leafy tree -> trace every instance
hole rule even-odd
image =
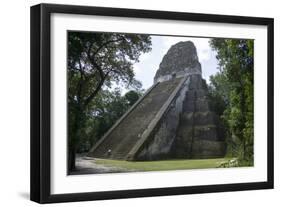
[[[224,106],[222,114],[222,117],[227,127],[228,133],[227,141],[228,143],[228,150],[231,150],[232,155],[238,156],[241,165],[249,165],[253,163],[253,143],[254,139],[253,128],[253,77],[254,73],[253,68],[253,40],[233,39],[212,39],[210,42],[211,47],[216,50],[220,68],[220,72],[211,78],[212,96],[218,100],[219,99]]]
[[[147,35],[130,34],[108,33],[73,32],[68,32],[68,57],[67,61],[68,77],[68,147],[68,171],[75,169],[75,156],[77,148],[84,133],[83,130],[87,119],[87,115],[95,105],[90,103],[98,96],[103,87],[111,87],[112,83],[119,85],[123,85],[126,87],[134,87],[139,88],[140,84],[134,77],[133,64],[139,60],[139,56],[143,53],[149,52],[151,49],[151,38]]]
[[[135,90],[131,90],[125,94],[125,99],[127,100],[127,104],[130,106],[131,106],[139,99],[142,94],[141,92],[133,91]]]
[[[228,103],[228,99],[229,87],[226,76],[222,73],[218,73],[215,75],[210,76],[210,83],[208,87],[209,95],[210,100],[211,98],[211,104],[212,110],[216,112],[219,116],[222,116],[225,110]]]

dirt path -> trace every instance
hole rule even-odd
[[[105,166],[100,164],[96,164],[95,159],[91,157],[84,157],[78,156],[76,159],[76,170],[70,173],[72,175],[90,174],[109,173],[128,172],[129,170],[122,168]]]

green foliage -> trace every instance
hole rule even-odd
[[[210,79],[210,93],[212,98],[215,99],[220,109],[219,113],[225,124],[227,131],[227,140],[228,154],[232,156],[237,156],[239,160],[239,165],[253,165],[253,145],[254,139],[253,126],[253,78],[254,74],[253,67],[253,60],[254,56],[253,52],[254,40],[230,39],[212,39],[210,42],[211,47],[217,52],[217,58],[219,62],[220,72],[218,73]]]
[[[210,76],[210,81],[212,83],[208,86],[209,92],[209,97],[211,100],[211,104],[212,110],[216,112],[219,116],[223,115],[225,109],[227,104],[228,98],[228,86],[226,77],[222,73],[218,73],[214,76]]]
[[[111,120],[106,120],[95,123],[98,121],[89,119],[91,113],[95,115],[95,112],[99,114],[98,110],[102,111],[102,102],[105,100],[103,94],[111,102],[112,97],[107,94],[105,88],[111,88],[113,83],[119,87],[122,86],[140,91],[141,83],[134,78],[133,63],[138,62],[141,54],[151,51],[151,37],[147,35],[130,34],[108,33],[74,32],[68,32],[68,55],[67,59],[68,81],[68,140],[69,148],[68,165],[70,170],[75,168],[75,154],[80,147],[81,143],[85,143],[83,138],[90,129],[85,129],[86,125],[95,124],[100,127],[97,133],[101,133],[107,128],[108,124]],[[113,110],[116,114],[111,114],[113,120],[120,116],[123,112],[122,104],[118,100]],[[114,98],[118,98],[117,94],[113,94]],[[103,122],[107,122],[104,126]]]
[[[141,92],[137,92],[132,90],[128,92],[125,94],[126,101],[127,99],[127,104],[130,106],[132,106],[139,98],[141,94]]]

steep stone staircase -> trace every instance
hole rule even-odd
[[[169,97],[179,84],[183,78],[177,78],[169,81],[158,83],[153,87],[151,91],[146,94],[139,103],[133,106],[134,108],[124,117],[120,120],[118,125],[114,126],[109,133],[105,135],[99,143],[98,143],[90,150],[89,155],[97,158],[118,159],[125,159],[127,155],[137,142],[140,138],[142,134],[145,130]]]

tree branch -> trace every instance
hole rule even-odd
[[[83,105],[84,105],[85,108],[98,93],[102,87],[103,83],[104,83],[105,79],[102,79],[98,84],[96,88],[85,100]]]
[[[110,40],[102,44],[95,52],[93,56],[96,56],[94,55],[98,54],[99,51],[104,47],[111,43],[118,42],[122,40],[126,41],[124,40],[127,40],[122,36],[119,38],[114,40]]]
[[[110,70],[105,73],[104,72],[100,66],[99,66],[95,60],[95,56],[101,49],[109,44],[123,40],[125,40],[125,38],[121,36],[120,38],[114,40],[110,40],[104,43],[97,49],[93,55],[90,54],[90,49],[86,52],[89,60],[94,67],[98,72],[100,76],[100,80],[95,90],[85,99],[84,104],[84,106],[85,108],[98,93],[102,87],[108,75],[111,71],[112,70]]]
[[[79,66],[80,78],[77,85],[77,100],[79,104],[81,101],[81,96],[83,85],[83,80],[85,75],[84,72],[80,59],[79,60]]]

